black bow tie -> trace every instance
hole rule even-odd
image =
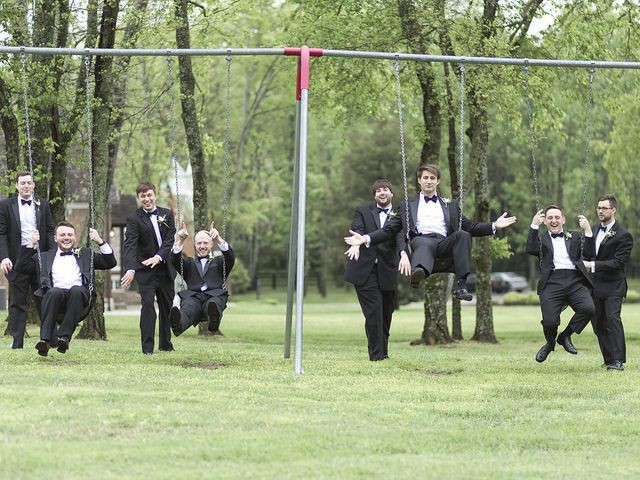
[[[197,259],[200,261],[204,259],[208,259],[210,257],[207,255],[203,256],[197,256]]]
[[[62,251],[60,252],[60,256],[73,255],[73,251],[71,250],[67,251]]]
[[[424,195],[425,202],[427,202],[431,201],[435,203],[436,203],[438,199],[437,195],[435,195],[431,197],[425,196]]]
[[[31,206],[32,202],[32,200],[27,200],[21,199],[21,204],[23,205],[27,205]]]
[[[564,232],[560,232],[558,233],[552,233],[550,234],[552,238],[559,238],[564,236]]]
[[[378,207],[377,209],[378,213],[384,213],[388,215],[390,208],[382,208]]]
[[[153,215],[157,215],[157,209],[152,210],[154,211],[146,211],[146,210],[144,211],[147,216],[150,217]]]
[[[599,231],[602,231],[606,233],[607,227],[608,226],[600,225],[599,227]]]

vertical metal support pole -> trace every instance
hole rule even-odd
[[[297,263],[296,288],[296,338],[294,362],[294,371],[296,376],[302,374],[303,311],[305,252],[306,199],[306,171],[308,108],[310,54],[308,46],[302,46],[300,54],[300,119],[299,152],[298,214]]]
[[[284,358],[290,358],[291,350],[292,325],[293,305],[293,298],[295,287],[295,282],[297,251],[297,229],[299,194],[298,192],[299,174],[300,129],[300,101],[296,100],[296,107],[295,132],[295,145],[293,163],[293,186],[292,190],[293,194],[290,224],[290,233],[288,265],[287,301],[284,346]]]

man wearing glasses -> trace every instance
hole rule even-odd
[[[625,266],[630,256],[633,245],[633,239],[631,235],[615,218],[617,211],[617,200],[613,195],[605,194],[598,199],[597,212],[600,223],[592,226],[594,234],[592,238],[586,238],[585,242],[594,242],[595,257],[584,260],[585,265],[592,273],[594,303],[595,307],[594,330],[597,336],[606,368],[612,370],[623,370],[626,359],[626,350],[624,332],[621,316],[621,308],[623,299],[626,295],[627,289]]]

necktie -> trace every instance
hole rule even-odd
[[[390,209],[388,208],[382,208],[378,207],[377,209],[378,213],[383,213],[388,214]]]
[[[437,195],[433,195],[432,197],[424,196],[425,202],[427,202],[431,201],[435,203],[436,203],[438,198]]]
[[[60,252],[60,256],[73,255],[73,251],[71,250],[67,251],[62,251]]]
[[[27,205],[31,206],[32,200],[27,200],[21,199],[21,204],[23,205]]]
[[[564,235],[563,231],[558,233],[551,233],[551,237],[553,238],[557,238],[565,236]]]
[[[157,215],[157,209],[152,210],[154,211],[150,211],[150,212],[145,210],[145,212],[149,218],[150,217],[153,215]]]

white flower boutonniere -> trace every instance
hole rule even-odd
[[[168,228],[169,228],[169,226],[166,221],[167,218],[165,214],[158,214],[157,216],[157,220],[158,224],[161,224]]]
[[[398,214],[394,211],[392,210],[388,213],[387,218],[387,220],[389,220],[395,217]]]
[[[450,199],[445,197],[441,197],[442,201],[446,204],[444,205],[448,205],[451,201]]]
[[[80,255],[81,249],[79,248],[75,248],[73,249],[73,253],[76,257],[80,257]]]
[[[39,199],[35,199],[34,202],[37,207],[39,207],[41,205],[41,201]]]
[[[570,232],[565,232],[565,239],[568,240],[572,239],[573,234]]]
[[[606,233],[605,238],[610,238],[616,235],[616,231],[615,231],[612,229]]]

